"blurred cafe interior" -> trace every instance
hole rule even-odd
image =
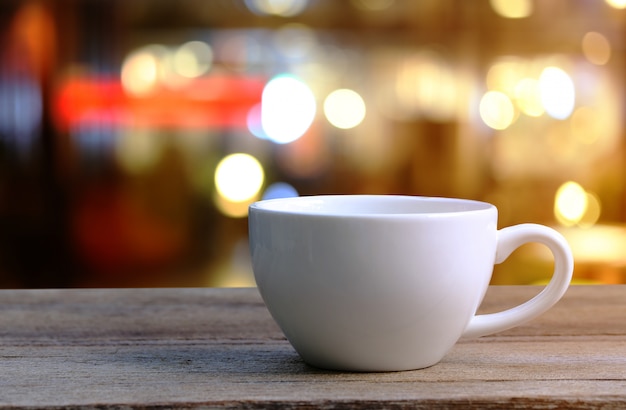
[[[526,222],[548,224],[563,233],[574,250],[576,283],[626,283],[626,0],[1,0],[0,11],[0,288],[87,287],[254,286],[247,244],[247,206],[257,199],[320,194],[395,194],[462,197],[493,202],[499,209],[499,227]],[[493,284],[539,284],[550,278],[551,256],[541,245],[524,245],[494,271]]]

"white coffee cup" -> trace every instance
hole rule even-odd
[[[312,366],[329,369],[355,371],[393,371],[423,368],[438,363],[461,337],[477,337],[505,330],[535,318],[553,306],[567,290],[573,273],[573,258],[566,240],[553,229],[538,224],[522,224],[497,230],[497,207],[487,203],[460,199],[381,195],[339,195],[299,197],[256,202],[249,207],[249,237],[253,269],[258,289],[272,316],[303,360]],[[554,272],[550,282],[539,295],[521,305],[498,313],[480,315],[476,313],[489,285],[494,265],[503,261],[518,247],[530,241],[545,244],[554,255]]]

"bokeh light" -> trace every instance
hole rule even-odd
[[[310,127],[315,117],[316,111],[316,102],[313,92],[305,83],[293,76],[287,75],[279,75],[268,82],[263,90],[261,112],[261,122],[264,132],[271,141],[281,144],[293,142],[302,136]]]
[[[480,102],[479,110],[481,118],[488,127],[498,130],[504,130],[511,125],[515,117],[515,110],[513,104],[507,95],[498,91],[490,91],[485,93]]]
[[[539,84],[542,104],[546,112],[552,117],[556,119],[563,120],[567,118],[572,114],[575,104],[575,89],[573,81],[567,73],[561,69],[556,67],[547,67],[542,72],[539,79]]]
[[[174,70],[181,76],[189,78],[196,78],[208,72],[211,67],[213,60],[213,51],[209,44],[201,41],[191,41],[182,45],[174,52],[173,61]]]
[[[591,192],[586,192],[587,201],[587,205],[585,213],[582,217],[578,222],[578,226],[582,228],[589,228],[596,224],[601,214],[601,203],[599,197],[595,194]]]
[[[258,15],[274,15],[284,17],[293,17],[303,12],[306,8],[308,6],[309,0],[245,0],[245,3],[249,10]]]
[[[267,187],[264,192],[262,196],[262,200],[296,197],[299,196],[298,191],[291,185],[285,182],[275,182]]]
[[[366,113],[366,106],[362,97],[355,91],[348,89],[339,89],[334,91],[326,97],[323,107],[324,113],[328,121],[334,126],[341,129],[349,129],[357,126],[364,120]]]
[[[123,61],[121,73],[121,80],[123,88],[129,95],[138,96],[145,96],[152,92],[158,84],[160,72],[160,59],[162,55],[166,50],[161,46],[155,45],[149,45],[130,53]]]
[[[626,0],[605,0],[606,3],[610,6],[616,9],[622,9],[626,8]]]
[[[218,163],[215,173],[215,186],[219,196],[230,202],[243,202],[253,199],[259,192],[264,182],[264,171],[262,166],[256,158],[248,154],[242,153],[235,153],[225,157]]]
[[[228,217],[233,218],[243,218],[247,216],[248,212],[249,205],[254,201],[253,199],[246,201],[231,201],[224,197],[216,193],[213,197],[213,202],[220,213]]]
[[[525,114],[532,117],[539,117],[545,112],[541,102],[541,96],[540,92],[539,81],[535,79],[526,77],[519,81],[516,86],[514,91],[515,95],[515,102],[519,109]]]
[[[513,95],[518,82],[525,78],[525,62],[520,58],[512,57],[508,57],[500,60],[493,64],[487,72],[486,81],[487,88],[492,91],[499,91],[509,95]]]
[[[0,156],[4,188],[20,202],[9,203],[4,216],[24,220],[7,235],[23,235],[20,254],[29,255],[32,221],[50,193],[37,175],[42,174],[53,189],[61,182],[70,212],[93,190],[115,203],[122,194],[146,209],[136,216],[142,225],[159,218],[178,232],[185,249],[177,260],[152,275],[150,269],[126,269],[145,275],[136,283],[165,279],[168,283],[193,282],[201,272],[212,276],[221,265],[225,275],[240,268],[227,260],[235,243],[246,236],[244,218],[252,201],[324,193],[397,193],[473,197],[497,203],[503,225],[522,220],[553,221],[564,233],[585,230],[591,235],[607,226],[617,227],[626,239],[624,84],[621,73],[626,14],[626,0],[547,2],[532,0],[489,0],[478,5],[405,0],[351,0],[340,2],[297,0],[241,0],[233,2],[208,0],[199,7],[191,0],[158,5],[144,0],[119,3],[115,6],[75,7],[75,2],[52,2],[52,31],[18,16],[18,6],[7,9],[4,66],[0,73]],[[96,16],[116,23],[99,30],[84,29]],[[582,266],[577,275],[596,275],[608,261],[597,260],[598,266]],[[626,262],[615,269],[626,284]],[[522,274],[511,282],[524,282],[529,278]],[[104,232],[94,228],[94,238]]]
[[[579,184],[572,181],[568,181],[560,186],[556,193],[554,208],[555,216],[560,223],[566,226],[572,226],[578,223],[584,216],[588,205],[588,195],[584,188]]]
[[[533,10],[533,5],[532,0],[490,0],[490,4],[492,8],[496,13],[502,17],[514,19],[519,18],[524,18],[528,17],[532,14]]]
[[[583,38],[582,43],[582,48],[583,54],[588,61],[596,65],[605,65],[610,60],[611,54],[611,46],[609,41],[603,34],[596,32],[587,32]]]
[[[251,134],[260,139],[268,139],[268,138],[263,129],[261,115],[262,106],[260,103],[252,106],[248,112],[246,119],[246,123],[247,127]]]

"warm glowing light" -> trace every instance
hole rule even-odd
[[[572,181],[570,181],[563,184],[557,191],[554,209],[555,215],[560,224],[567,226],[572,226],[576,225],[582,228],[589,228],[596,224],[600,217],[601,213],[601,203],[599,198],[593,192],[587,192],[582,186]]]
[[[316,113],[316,102],[313,93],[309,87],[297,78],[287,75],[280,75],[269,81],[263,90],[261,112],[261,123],[264,131],[268,138],[274,142],[282,144],[293,142],[302,136],[310,128]]]
[[[497,62],[490,67],[487,73],[486,84],[488,89],[494,91],[500,91],[512,96],[515,92],[515,88],[519,81],[524,78],[524,61],[518,58],[510,57]]]
[[[199,77],[209,71],[213,60],[213,53],[212,49],[207,43],[200,41],[191,41],[184,44],[177,49],[173,56],[173,67],[177,74],[189,78],[194,78]]]
[[[510,126],[514,119],[515,115],[515,109],[510,99],[503,93],[496,91],[489,91],[481,99],[479,108],[480,116],[487,126],[497,130],[503,130]]]
[[[366,113],[366,108],[365,103],[360,95],[355,91],[348,89],[340,89],[334,91],[326,97],[323,105],[324,113],[329,122],[334,126],[341,129],[349,129],[357,126],[364,120]]]
[[[539,84],[542,104],[546,112],[553,118],[562,120],[568,118],[572,113],[575,103],[575,90],[573,81],[567,73],[561,69],[556,67],[547,67],[542,72],[539,79]]]
[[[245,3],[249,10],[256,14],[263,15],[275,15],[283,17],[291,17],[302,13],[308,5],[309,0],[245,0]]]
[[[605,0],[606,3],[610,6],[617,9],[622,9],[626,8],[626,0]]]
[[[529,17],[533,11],[533,7],[532,0],[490,0],[490,4],[493,10],[499,15],[506,18],[512,18],[512,19]]]
[[[256,198],[252,198],[248,200],[240,201],[232,201],[222,196],[217,192],[213,197],[213,201],[218,210],[224,215],[233,218],[242,218],[248,216],[248,208],[250,204],[256,200]]]
[[[572,181],[568,181],[559,187],[556,194],[554,208],[555,216],[560,223],[566,226],[572,226],[581,221],[587,210],[588,204],[588,197],[587,193],[582,186],[577,183]]]
[[[609,40],[603,35],[597,32],[587,32],[583,38],[582,43],[582,50],[586,59],[593,64],[598,65],[603,65],[607,63],[611,56],[611,46]]]
[[[122,66],[121,77],[122,86],[128,94],[136,96],[143,96],[148,94],[155,89],[158,83],[159,79],[160,64],[159,60],[162,49],[160,46],[147,46],[128,55],[125,59]]]
[[[541,103],[540,89],[538,80],[530,78],[524,78],[518,82],[515,88],[515,101],[520,110],[525,114],[529,116],[536,117],[540,116],[544,113],[544,109]]]
[[[285,182],[276,182],[267,187],[262,196],[263,200],[283,198],[295,197],[299,196],[297,190],[291,185]]]
[[[587,204],[586,211],[582,218],[579,220],[578,225],[583,228],[588,228],[596,224],[601,214],[601,204],[599,198],[595,194],[590,192],[586,192]]]
[[[248,154],[242,153],[238,153],[229,155],[221,160],[217,166],[215,173],[215,185],[219,196],[230,202],[243,202],[253,199],[259,193],[264,181],[264,171],[262,166],[257,159]]]
[[[623,266],[626,261],[624,250],[626,247],[626,229],[618,225],[611,225],[597,224],[591,229],[579,229],[575,228],[559,230],[565,237],[572,250],[574,256],[574,260],[578,263],[587,264],[601,264],[607,266]],[[620,282],[624,282],[620,275]]]

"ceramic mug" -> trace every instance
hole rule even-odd
[[[553,306],[567,290],[573,273],[573,258],[566,240],[552,228],[535,224],[521,224],[497,230],[497,207],[487,203],[461,199],[381,195],[338,195],[288,198],[256,202],[249,207],[249,235],[252,264],[258,289],[269,311],[289,341],[306,363],[319,368],[353,371],[395,371],[424,368],[438,363],[461,337],[477,337],[505,330],[535,318]],[[503,261],[518,247],[529,242],[542,243],[550,249],[554,258],[554,271],[551,280],[541,293],[519,306],[497,313],[480,315],[476,313],[489,285],[494,265]]]

